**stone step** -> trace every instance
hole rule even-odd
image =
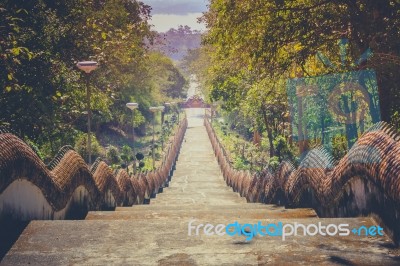
[[[234,194],[232,195],[226,194],[228,195],[224,195],[220,193],[213,193],[209,191],[205,192],[181,192],[178,194],[173,195],[173,194],[160,195],[153,199],[150,200],[151,204],[156,204],[156,202],[163,201],[172,201],[170,202],[178,201],[183,199],[194,200],[192,201],[203,200],[211,200],[218,204],[218,201],[227,200],[233,200],[239,202],[246,202],[246,199]]]
[[[172,180],[167,188],[165,188],[163,193],[166,192],[178,190],[178,189],[183,188],[187,189],[189,188],[194,190],[196,189],[199,191],[204,190],[202,189],[218,190],[222,191],[223,194],[227,190],[230,194],[234,190],[230,187],[226,186],[224,182],[220,181],[208,182],[197,182],[188,178],[187,180]],[[197,183],[196,184],[197,187],[193,187],[193,183]]]
[[[209,181],[214,180],[219,182],[223,182],[223,178],[222,174],[218,171],[209,171],[201,170],[189,169],[186,171],[178,171],[180,172],[175,171],[173,177],[171,178],[175,181],[181,179],[186,179],[190,176],[190,179],[195,181],[204,182],[205,182],[207,178]],[[210,178],[210,176],[215,176],[219,178],[217,180]]]
[[[154,201],[149,204],[157,204],[165,206],[176,205],[192,205],[194,209],[197,205],[206,205],[208,204],[217,206],[222,205],[229,205],[229,204],[233,205],[237,204],[246,203],[242,200],[238,199],[227,198],[219,199],[194,199],[189,197],[183,198],[185,197],[181,197],[174,200],[175,201],[166,200],[162,200]]]
[[[198,236],[194,235],[196,230],[192,230],[192,236],[188,235],[188,219],[154,219],[152,220],[112,220],[54,221],[34,221],[29,224],[15,244],[2,261],[2,265],[68,265],[72,264],[91,265],[241,265],[279,264],[284,265],[333,265],[337,264],[356,265],[396,265],[399,261],[398,252],[387,237],[377,237],[357,236],[352,233],[348,236],[290,236],[284,241],[279,236],[256,236],[250,241],[246,241],[245,236],[212,235],[208,236],[201,232]],[[374,226],[374,221],[369,218],[351,218],[331,219],[310,218],[306,219],[271,219],[263,220],[263,224],[281,222],[286,223],[301,222],[305,224],[320,222],[325,225],[332,223],[336,224],[348,223],[352,229],[361,226]],[[213,220],[206,216],[198,218],[193,225],[212,222],[213,225],[222,224],[228,224],[234,222],[223,217]],[[257,223],[258,220],[240,218],[236,220],[241,223]]]
[[[220,204],[216,205],[201,205],[197,207],[197,209],[201,208],[203,210],[208,210],[208,209],[212,210],[216,208],[223,210],[239,210],[243,208],[256,209],[261,211],[265,210],[265,211],[269,210],[284,209],[284,207],[275,205],[269,205],[258,203],[244,203],[240,204],[231,205],[233,204],[223,205]],[[156,204],[150,204],[148,205],[135,205],[131,207],[117,207],[114,211],[144,211],[148,210],[161,211],[165,210],[168,211],[179,210],[183,208],[190,210],[191,208],[193,211],[193,207],[189,206],[171,205],[166,209],[165,206],[161,206]],[[289,210],[297,210],[295,209],[286,209]]]
[[[261,219],[259,220],[278,218],[308,218],[317,216],[314,210],[310,209],[284,209],[284,208],[272,205],[264,205],[262,209],[261,206],[252,206],[252,204],[244,204],[240,205],[232,205],[218,206],[202,205],[195,208],[188,206],[176,205],[175,207],[161,208],[157,205],[150,205],[146,208],[124,207],[118,208],[114,211],[89,212],[85,220],[143,220],[166,219],[187,219],[185,220],[196,219],[206,217],[211,221],[216,220],[221,218],[233,221],[240,218],[247,219]]]
[[[192,178],[186,178],[188,179],[177,180],[173,179],[169,182],[169,186],[166,190],[174,188],[178,188],[182,186],[189,187],[195,189],[197,185],[198,186],[198,190],[209,189],[219,189],[227,191],[233,192],[232,188],[227,186],[223,181],[208,180],[204,181],[196,180]]]
[[[206,171],[191,169],[186,170],[188,171],[174,171],[172,178],[173,181],[186,180],[186,181],[190,179],[191,180],[201,182],[207,182],[205,181],[213,182],[217,182],[225,185],[222,174],[218,171],[210,171],[206,172]]]
[[[188,170],[207,171],[210,173],[221,175],[221,173],[220,169],[213,165],[208,165],[211,163],[203,162],[190,161],[186,162],[183,162],[185,166],[177,164],[176,167],[177,170],[175,172],[179,173],[181,172],[185,172],[185,170]],[[195,167],[197,168],[192,168]]]
[[[172,185],[169,187],[163,188],[163,192],[157,194],[155,199],[162,198],[171,197],[171,199],[176,197],[181,196],[187,197],[192,195],[193,198],[199,197],[200,198],[209,197],[213,196],[218,197],[243,198],[245,201],[245,197],[241,197],[239,193],[234,193],[232,190],[224,188],[219,189],[215,186],[205,189],[198,189],[194,188],[190,185],[181,184],[180,186],[176,185]]]
[[[181,182],[179,183],[175,182],[171,182],[168,187],[163,188],[163,192],[157,194],[157,197],[162,197],[166,195],[178,193],[190,192],[197,193],[203,193],[207,188],[206,192],[223,195],[230,194],[232,194],[238,197],[240,197],[240,193],[234,193],[232,189],[226,186],[222,187],[221,186],[220,184],[216,183],[215,184],[211,183],[209,184],[199,183],[198,188],[194,188],[191,184],[190,186],[187,182]]]

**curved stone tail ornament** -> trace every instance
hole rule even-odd
[[[339,217],[372,216],[385,227],[385,231],[398,245],[400,241],[400,145],[399,141],[400,135],[386,123],[382,122],[377,123],[362,135],[344,157],[336,163],[323,147],[308,151],[297,169],[291,162],[283,161],[273,174],[268,168],[260,173],[252,173],[234,170],[208,119],[204,119],[204,122],[216,156],[226,183],[250,202],[259,202],[283,205],[289,208],[308,207],[315,209],[319,217]]]
[[[146,197],[154,196],[162,187],[167,186],[172,174],[173,170],[187,126],[186,117],[180,124],[177,131],[169,145],[161,166],[154,171],[146,174],[138,174],[132,177],[124,170],[113,171],[104,161],[98,158],[89,169],[83,158],[69,146],[64,146],[49,164],[45,165],[32,148],[14,134],[3,128],[0,128],[0,220],[9,219],[20,221],[29,221],[35,219],[83,219],[90,210],[112,210],[118,206],[129,206],[146,202]]]

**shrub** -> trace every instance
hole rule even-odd
[[[112,164],[118,164],[120,162],[121,158],[119,157],[118,150],[116,147],[112,146],[110,146],[107,153],[107,157],[108,161]]]
[[[278,160],[280,162],[284,159],[288,159],[293,160],[294,156],[293,152],[292,152],[286,139],[284,136],[279,135],[279,136],[276,137],[273,142]]]
[[[83,133],[78,136],[76,140],[74,148],[84,159],[88,161],[87,140],[87,133]],[[103,148],[102,147],[99,143],[95,135],[91,133],[91,146],[92,160],[102,155]]]
[[[249,168],[248,163],[249,162],[244,159],[240,157],[236,157],[235,159],[234,157],[233,166],[234,168],[240,170],[248,170]]]
[[[274,156],[270,158],[269,161],[269,167],[273,170],[275,171],[279,166],[280,162],[278,157],[276,156]]]
[[[25,141],[34,151],[38,156],[39,157],[44,161],[45,160],[45,156],[43,154],[40,150],[36,143],[35,143],[29,139],[27,138],[26,137]]]
[[[140,153],[140,152],[136,154],[136,159],[140,161],[144,159],[144,157],[143,153]]]
[[[124,145],[122,148],[121,158],[127,165],[128,163],[132,158],[132,150],[128,145]]]
[[[347,144],[348,144],[346,136],[334,136],[332,140],[332,153],[333,157],[337,160],[339,160],[347,154],[348,148]]]
[[[396,111],[391,117],[391,123],[393,127],[395,127],[398,132],[400,132],[400,115],[398,111]]]

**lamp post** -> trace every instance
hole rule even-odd
[[[91,94],[89,82],[90,81],[89,76],[90,78],[89,74],[98,67],[98,63],[94,61],[81,61],[83,62],[78,62],[76,66],[81,70],[85,72],[86,74],[86,99],[87,103],[88,121],[88,137],[87,144],[88,156],[89,156],[88,160],[88,164],[91,165],[91,117],[92,115],[90,103]]]
[[[136,169],[136,164],[135,147],[134,148],[135,141],[134,124],[134,120],[135,108],[136,110],[139,106],[139,104],[137,103],[127,103],[126,106],[128,108],[131,110],[132,110],[132,143],[133,161],[133,173],[135,173]]]
[[[155,141],[155,114],[157,111],[161,111],[165,108],[163,106],[161,110],[161,107],[150,107],[149,109],[153,114],[153,133],[152,148],[152,152],[153,168],[154,171],[155,167],[155,153],[154,149]]]

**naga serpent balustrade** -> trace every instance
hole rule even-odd
[[[167,149],[161,165],[156,170],[146,173],[140,173],[135,176],[131,176],[124,170],[113,171],[103,160],[97,159],[90,169],[82,157],[69,146],[64,146],[50,164],[46,166],[29,145],[15,135],[4,129],[0,129],[0,219],[12,219],[20,221],[28,221],[34,219],[80,219],[85,217],[88,211],[113,209],[118,206],[130,206],[134,204],[142,204],[147,202],[166,186],[171,178],[187,126],[187,120],[185,117],[181,122]]]
[[[399,141],[400,135],[390,126],[383,122],[378,123],[362,135],[345,156],[337,162],[322,148],[317,148],[309,151],[296,169],[291,162],[283,161],[275,172],[271,172],[268,168],[259,173],[251,173],[247,171],[238,171],[233,168],[226,153],[208,119],[206,117],[204,122],[217,159],[226,183],[250,202],[272,203],[292,208],[299,207],[309,207],[314,209],[320,217],[350,217],[371,215],[380,223],[384,225],[386,233],[398,244],[400,239],[400,145]]]

